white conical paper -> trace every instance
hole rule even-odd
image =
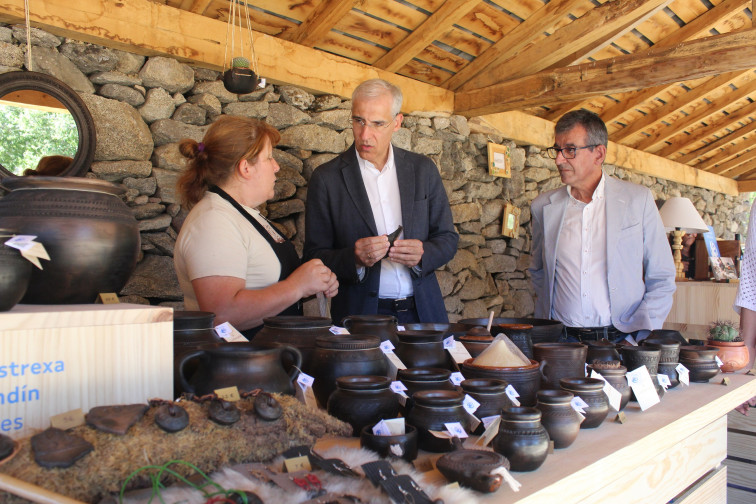
[[[505,334],[498,334],[488,348],[472,361],[473,365],[496,367],[517,367],[531,365],[530,361],[514,343]]]

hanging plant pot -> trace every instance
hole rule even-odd
[[[249,61],[245,58],[241,57],[233,58],[232,67],[224,72],[224,87],[230,92],[237,94],[247,94],[256,89],[259,83],[259,78],[249,67]]]

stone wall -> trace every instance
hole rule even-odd
[[[209,124],[222,113],[262,118],[280,130],[283,138],[273,154],[280,165],[275,196],[263,210],[301,250],[304,237],[304,211],[308,179],[314,169],[351,145],[350,102],[333,95],[316,96],[295,87],[269,85],[250,94],[238,96],[225,91],[218,72],[192,67],[167,57],[146,57],[54,36],[34,28],[32,36],[33,70],[54,75],[77,91],[90,109],[97,129],[97,151],[89,176],[123,184],[128,189],[125,198],[139,222],[142,235],[142,255],[133,277],[121,293],[126,302],[165,304],[180,308],[182,296],[173,268],[172,252],[178,230],[186,214],[176,194],[175,184],[185,164],[176,146],[186,136],[200,141]],[[534,307],[532,290],[526,271],[530,261],[530,202],[539,193],[562,185],[553,162],[537,147],[518,144],[498,136],[472,131],[464,116],[407,116],[394,138],[395,145],[431,156],[438,166],[450,200],[454,222],[461,237],[455,258],[437,273],[451,320],[485,316],[491,310],[506,317],[532,315]],[[636,173],[607,165],[606,173],[649,187],[658,201],[677,195],[689,197],[719,237],[730,239],[746,230],[748,209],[744,196],[734,197]],[[22,26],[0,26],[0,72],[24,69],[26,33]],[[512,177],[507,179],[487,175],[487,142],[509,145],[512,153]],[[518,239],[501,236],[502,209],[507,201],[522,209]]]

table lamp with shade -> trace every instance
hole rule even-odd
[[[690,199],[683,197],[672,197],[667,199],[659,211],[666,230],[673,232],[673,242],[672,247],[677,279],[685,279],[683,268],[681,252],[682,248],[682,238],[685,233],[704,233],[708,231],[708,227],[693,204]]]

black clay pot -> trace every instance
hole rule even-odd
[[[628,371],[633,371],[641,366],[646,366],[650,375],[656,375],[658,370],[658,365],[661,353],[661,349],[648,346],[630,346],[624,345],[619,347],[619,351],[624,365]]]
[[[615,344],[605,339],[596,341],[586,341],[587,349],[586,363],[590,364],[597,360],[600,361],[620,361],[620,356],[616,348]]]
[[[397,417],[399,413],[399,402],[398,397],[390,388],[391,380],[384,376],[344,376],[336,379],[337,388],[330,396],[327,402],[327,412],[337,418],[350,424],[353,428],[353,435],[357,437],[366,425],[374,424],[383,419],[389,419]]]
[[[293,316],[279,316],[264,318],[262,327],[254,337],[254,342],[266,344],[283,343],[297,348],[302,355],[302,370],[309,375],[313,375],[311,366],[317,338],[323,336],[328,337],[334,335],[330,332],[331,320],[323,317],[301,316],[291,315]]]
[[[407,422],[418,429],[418,445],[420,449],[433,452],[449,452],[453,447],[450,439],[438,438],[428,431],[446,431],[445,424],[458,422],[469,432],[470,427],[469,416],[462,406],[464,395],[461,391],[439,390],[425,390],[417,392],[412,396],[414,404],[407,417]]]
[[[223,341],[214,330],[214,325],[215,314],[211,312],[197,311],[174,311],[173,347],[174,357],[174,397],[178,397],[184,392],[189,392],[182,388],[179,371],[179,365],[184,355],[194,352],[204,345],[222,343]],[[185,375],[189,380],[196,371],[197,361],[186,363]]]
[[[25,259],[21,254],[19,250],[3,244],[13,237],[16,233],[12,231],[4,229],[0,229],[0,311],[8,311],[20,301],[26,292],[31,273],[32,263]]]
[[[503,411],[498,434],[493,442],[493,450],[503,455],[509,460],[512,471],[523,472],[536,470],[542,465],[548,455],[549,435],[541,423],[542,414],[538,409],[531,407],[513,407]]]
[[[183,389],[200,396],[210,393],[217,389],[236,386],[240,392],[261,389],[265,391],[294,395],[294,381],[301,368],[301,355],[297,349],[286,345],[273,346],[250,343],[222,343],[205,345],[196,351],[185,355],[179,364],[180,381]],[[186,366],[192,359],[199,359],[197,370],[191,378],[187,377],[185,372]]]
[[[533,359],[533,343],[531,337],[531,333],[533,326],[529,324],[500,324],[498,327],[522,352],[528,359]]]
[[[495,379],[466,379],[460,383],[463,391],[477,401],[480,405],[474,414],[479,419],[494,416],[500,416],[502,409],[514,406],[506,394],[507,381]],[[481,422],[472,434],[481,435],[484,430],[484,426]]]
[[[388,362],[380,348],[380,340],[374,336],[353,334],[347,335],[318,337],[310,368],[314,379],[313,392],[320,405],[325,407],[329,397],[336,388],[336,379],[343,376],[387,376],[388,370]]]
[[[659,363],[679,363],[680,343],[674,340],[659,338],[648,338],[642,341],[641,345],[660,349],[660,356]]]
[[[390,340],[395,348],[398,342],[396,334],[398,321],[393,315],[351,315],[344,318],[341,323],[351,334],[362,334],[380,337],[380,341]]]
[[[593,369],[604,377],[607,382],[621,394],[620,411],[621,411],[626,407],[632,396],[632,390],[626,378],[627,368],[623,366],[619,366],[614,368],[602,368],[594,364]]]
[[[583,344],[566,342],[567,343],[540,343],[534,345],[535,360],[539,361],[542,376],[541,387],[558,390],[560,386],[559,380],[563,378],[580,377],[585,375],[585,366],[587,355],[587,346]]]
[[[450,363],[446,351],[443,347],[443,342],[444,334],[439,331],[425,330],[405,331],[396,332],[398,341],[394,352],[407,368],[428,367],[448,368]]]
[[[223,79],[224,86],[228,92],[239,94],[248,94],[255,90],[259,83],[259,80],[256,74],[249,68],[230,68],[224,72]]]
[[[534,327],[530,332],[532,343],[551,342],[556,342],[563,333],[563,325],[561,322],[548,319],[526,318],[509,318],[495,317],[492,322],[492,327],[497,325],[506,324],[526,324],[531,325]],[[468,330],[473,327],[478,326],[486,327],[488,323],[488,318],[470,318],[458,321],[458,324],[462,325]]]
[[[360,446],[371,450],[377,453],[382,457],[392,457],[401,458],[409,462],[411,462],[417,458],[418,452],[418,438],[417,429],[409,424],[405,424],[405,434],[389,435],[385,436],[375,435],[372,431],[373,425],[367,425],[361,430],[360,437]]]
[[[1,185],[12,191],[0,200],[0,227],[16,230],[17,234],[37,236],[37,241],[43,244],[52,260],[41,260],[44,269],[33,268],[26,293],[20,302],[30,304],[87,304],[95,302],[99,293],[118,293],[126,284],[136,265],[140,247],[139,227],[133,213],[119,197],[126,189],[109,182],[91,179],[59,177],[4,178]]]
[[[679,385],[679,378],[678,373],[676,369],[679,363],[677,362],[660,362],[658,369],[658,374],[662,374],[666,375],[670,379],[670,384],[669,388],[674,388]]]
[[[461,364],[460,369],[461,373],[467,378],[490,378],[503,380],[512,385],[519,395],[518,401],[524,406],[535,406],[536,402],[536,393],[539,389],[541,384],[541,375],[538,362],[531,360],[531,364],[527,366],[509,367],[478,366],[473,363],[473,359],[468,359]]]
[[[549,436],[554,442],[554,448],[559,449],[565,448],[571,445],[576,438],[579,432],[582,419],[572,407],[570,403],[574,396],[572,393],[561,390],[554,390],[544,389],[537,392],[537,403],[536,408],[540,410],[542,414],[541,423],[549,434]]]
[[[397,380],[401,381],[407,389],[406,393],[410,398],[416,392],[424,390],[458,390],[450,381],[451,371],[443,368],[428,368],[422,367],[420,368],[410,368],[397,370]]]
[[[561,389],[581,398],[589,405],[585,410],[585,418],[580,427],[582,429],[587,429],[599,427],[608,414],[609,410],[608,398],[603,390],[604,380],[589,378],[564,378],[560,380]]]

